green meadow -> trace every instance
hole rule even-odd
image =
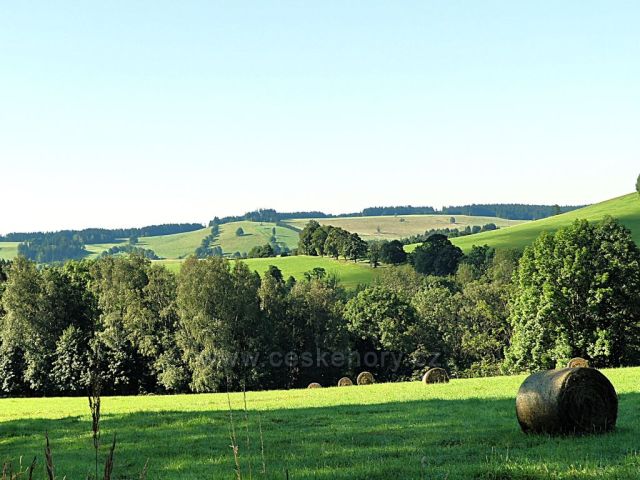
[[[469,236],[452,239],[452,242],[465,251],[469,251],[473,245],[489,245],[495,248],[515,248],[522,249],[530,244],[543,232],[554,232],[578,219],[586,219],[590,221],[600,221],[604,216],[609,215],[619,220],[632,231],[635,241],[640,244],[640,197],[636,192],[563,214],[536,221],[529,222],[495,231],[487,232]],[[412,251],[417,245],[407,245],[406,251]]]
[[[346,288],[353,288],[360,284],[369,284],[380,270],[371,268],[368,263],[347,261],[324,257],[300,256],[262,258],[238,260],[245,262],[251,268],[262,275],[270,265],[276,266],[282,271],[285,278],[292,276],[298,279],[303,279],[304,273],[317,268],[324,268],[328,274],[335,275]],[[163,260],[156,262],[165,266],[174,273],[178,273],[182,264],[182,260]]]
[[[18,249],[19,242],[0,242],[0,259],[9,260],[15,257],[18,253],[17,249]]]
[[[640,368],[602,370],[613,383],[620,398],[617,430],[604,436],[565,437],[526,435],[521,432],[515,417],[514,399],[524,376],[452,380],[449,384],[427,385],[416,382],[306,390],[247,392],[245,413],[242,393],[163,396],[108,397],[102,399],[102,462],[114,433],[117,437],[114,478],[137,478],[147,459],[149,463],[148,479],[236,478],[229,429],[236,432],[242,478],[285,479],[287,470],[291,479],[539,479],[636,479],[640,474]],[[41,473],[45,431],[50,435],[58,478],[84,479],[93,469],[91,422],[86,398],[33,398],[29,399],[0,399],[0,461],[38,458]]]

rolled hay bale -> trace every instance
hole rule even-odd
[[[423,375],[422,382],[426,384],[443,383],[449,383],[449,377],[445,369],[437,367],[434,368],[431,368]]]
[[[316,382],[313,382],[309,384],[307,388],[310,389],[322,388],[321,384],[320,384]]]
[[[608,379],[598,370],[589,368],[564,368],[566,369],[544,371],[533,374],[526,379],[519,389],[516,401],[516,411],[519,424],[525,433],[570,434],[603,433],[612,430],[616,424],[618,408],[618,399],[615,389]]]
[[[575,357],[570,360],[567,365],[567,368],[589,368],[589,364],[588,360],[585,359],[580,357]]]
[[[348,377],[343,377],[338,381],[338,385],[339,387],[348,386],[352,386],[353,384],[352,380]]]
[[[365,371],[360,373],[357,377],[356,381],[357,385],[369,385],[375,383],[375,380],[373,374],[369,372]]]

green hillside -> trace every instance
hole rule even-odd
[[[298,232],[288,228],[277,226],[273,223],[263,223],[247,221],[242,221],[220,225],[220,234],[213,246],[218,245],[222,247],[223,253],[231,255],[235,252],[248,252],[252,247],[269,243],[274,227],[276,232],[276,241],[282,246],[286,246],[291,249],[296,247],[298,242]],[[236,230],[241,227],[245,233],[241,236],[236,236]]]
[[[389,240],[402,238],[424,233],[425,231],[433,229],[456,228],[461,230],[468,226],[481,226],[493,223],[500,227],[516,225],[523,223],[523,221],[501,219],[503,218],[459,215],[454,215],[455,225],[450,222],[452,215],[400,215],[396,216],[375,216],[353,217],[321,218],[316,219],[320,224],[340,227],[348,231],[358,233],[364,240],[384,239]],[[308,223],[310,219],[295,219],[286,221],[286,223],[301,229]]]
[[[154,396],[108,397],[102,398],[102,463],[112,436],[117,433],[114,478],[136,478],[148,459],[148,479],[236,478],[230,439],[231,418],[238,437],[241,478],[286,478],[285,469],[290,479],[535,479],[638,478],[640,459],[637,447],[640,434],[640,368],[603,370],[620,395],[617,429],[608,435],[576,437],[554,437],[522,434],[515,416],[514,399],[524,376],[452,380],[449,384],[425,385],[419,382],[393,383],[351,387],[247,392],[245,417],[243,393]],[[92,469],[91,420],[85,398],[0,398],[0,463],[38,457],[38,472],[43,472],[44,431],[49,433],[58,478],[81,479]]]
[[[371,268],[368,264],[361,262],[357,263],[324,257],[300,256],[292,256],[290,257],[261,258],[240,260],[247,263],[249,267],[261,274],[265,272],[271,264],[276,266],[282,271],[285,278],[292,276],[298,279],[303,278],[304,273],[318,267],[325,269],[327,273],[336,275],[345,288],[354,288],[359,284],[369,284],[380,270]],[[156,262],[165,266],[174,273],[178,273],[182,264],[182,260],[163,260]]]
[[[452,239],[453,243],[468,252],[473,245],[489,245],[495,248],[517,248],[521,249],[529,245],[543,232],[554,232],[578,219],[586,219],[590,221],[598,221],[607,215],[617,218],[632,231],[635,241],[640,244],[640,198],[637,193],[633,193],[596,204],[574,211],[548,218],[498,230],[469,236]],[[410,251],[414,249],[416,245],[408,245],[406,250]]]

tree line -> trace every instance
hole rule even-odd
[[[480,216],[497,217],[512,220],[537,220],[553,216],[575,210],[583,207],[586,205],[572,206],[547,205],[512,204],[473,204],[461,206],[452,206],[444,207],[441,211],[442,214]]]
[[[4,395],[85,394],[91,372],[100,372],[107,393],[192,392],[303,387],[313,380],[328,386],[344,375],[352,375],[365,368],[383,382],[418,378],[428,365],[440,365],[459,377],[528,371],[559,366],[575,355],[588,358],[596,368],[640,364],[640,252],[629,231],[610,217],[597,225],[581,220],[554,234],[543,234],[524,252],[477,247],[465,255],[444,236],[432,236],[400,265],[383,268],[374,283],[347,292],[335,278],[318,268],[298,279],[286,278],[273,266],[261,277],[243,262],[216,257],[187,259],[178,276],[136,254],[41,267],[22,257],[0,264],[0,389]],[[398,243],[387,247],[387,254],[399,254]]]
[[[157,236],[189,232],[204,228],[204,225],[197,223],[173,223],[169,224],[152,225],[143,227],[116,229],[90,228],[79,230],[63,230],[55,232],[34,232],[10,233],[4,236],[0,236],[0,241],[23,242],[45,237],[53,235],[70,239],[74,239],[84,244],[112,243],[125,238],[138,237]]]
[[[368,207],[358,212],[353,212],[337,214],[329,214],[319,211],[279,212],[273,209],[258,209],[241,215],[227,216],[220,218],[216,216],[209,222],[209,226],[242,221],[249,221],[269,223],[275,223],[293,219],[309,219],[369,216],[423,215],[436,214],[453,214],[475,216],[487,216],[515,220],[536,220],[571,211],[585,206],[534,205],[522,204],[471,204],[473,205],[453,206],[445,207],[439,210],[431,206],[382,206]]]
[[[84,247],[88,244],[117,242],[124,238],[135,239],[146,236],[165,235],[186,232],[204,228],[202,224],[166,224],[162,225],[154,225],[140,228],[120,229],[101,229],[67,230],[55,232],[12,233],[0,238],[3,241],[16,241],[21,242],[18,246],[18,254],[40,263],[47,263],[62,262],[67,260],[83,258],[90,253]],[[114,254],[127,251],[130,247],[122,246],[113,251],[106,254]]]

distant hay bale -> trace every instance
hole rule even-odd
[[[568,362],[567,367],[568,368],[589,368],[589,364],[588,360],[585,359],[580,357],[575,357]]]
[[[338,381],[338,385],[339,387],[348,386],[352,386],[353,384],[352,380],[348,377],[343,377]]]
[[[426,384],[443,383],[449,383],[449,377],[445,369],[437,367],[431,368],[423,375],[422,382]]]
[[[375,383],[374,375],[369,372],[365,371],[359,374],[356,379],[357,385],[369,385]]]
[[[544,371],[533,374],[526,379],[519,390],[516,401],[516,412],[519,423],[524,433],[567,434],[600,433],[612,430],[616,424],[618,408],[618,399],[615,389],[608,379],[598,370],[589,368],[564,368],[566,369]]]
[[[316,382],[312,382],[314,383],[310,383],[307,388],[310,389],[322,388],[321,384],[320,384]]]

